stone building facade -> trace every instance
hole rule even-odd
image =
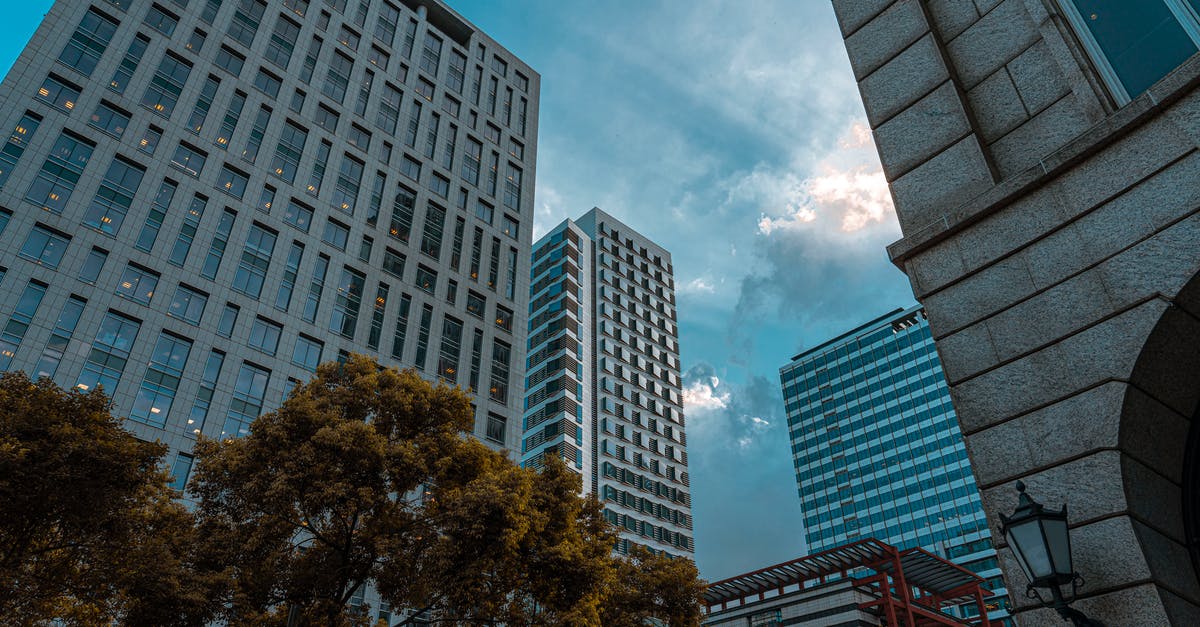
[[[1109,625],[1200,624],[1200,590],[1196,568],[1200,531],[1200,430],[1190,427],[1200,405],[1200,79],[1198,4],[1189,0],[832,0],[904,234],[887,252],[905,273],[928,315],[994,536],[1002,542],[997,517],[1016,508],[1015,480],[1024,480],[1036,500],[1069,506],[1076,569],[1086,581],[1074,606]],[[1027,584],[1006,546],[999,550],[1020,624],[1060,624],[1060,618],[1020,594]]]

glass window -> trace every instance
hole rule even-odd
[[[247,362],[243,362],[234,385],[234,390],[230,406],[220,437],[226,439],[242,437],[249,434],[249,424],[262,413],[264,399],[271,371]]]
[[[149,304],[157,285],[159,278],[158,274],[145,268],[130,263],[126,267],[117,288],[116,293],[123,297],[145,305]]]
[[[186,212],[170,256],[167,262],[177,266],[183,266],[186,261],[196,234],[208,200],[201,195],[195,195],[192,200]]]
[[[27,111],[17,123],[7,141],[0,150],[0,188],[4,185],[22,155],[40,124],[41,120],[40,116]]]
[[[178,18],[168,12],[157,4],[151,6],[144,20],[145,24],[158,31],[167,37],[171,37],[178,23]]]
[[[285,210],[284,221],[302,231],[307,232],[311,224],[314,213],[313,209],[302,204],[298,201],[291,198]]]
[[[448,198],[450,183],[448,179],[437,172],[433,172],[430,177],[429,184],[430,190],[441,198]]]
[[[142,105],[162,116],[169,118],[175,107],[192,68],[190,63],[169,53],[162,59],[149,86],[142,99]]]
[[[463,326],[462,321],[446,316],[443,321],[443,326],[438,358],[437,375],[452,384],[457,383],[458,363],[460,358]]]
[[[110,42],[118,26],[117,22],[93,9],[89,9],[58,58],[58,60],[85,75],[90,76]]]
[[[314,197],[319,196],[320,189],[323,185],[323,181],[332,146],[330,141],[322,139],[319,146],[314,162],[306,192]]]
[[[249,48],[251,47],[266,8],[265,2],[261,0],[239,0],[229,27],[228,34],[232,39]]]
[[[467,144],[462,163],[462,168],[461,175],[467,182],[473,185],[478,185],[481,166],[482,151],[483,147],[482,143],[468,136]]]
[[[385,83],[375,123],[379,127],[389,135],[395,134],[400,113],[402,98],[402,92],[390,83]]]
[[[128,416],[133,420],[161,428],[165,427],[167,418],[180,382],[192,345],[190,341],[170,334],[164,331],[160,335],[154,349],[143,381]]]
[[[393,206],[389,232],[389,236],[406,243],[409,241],[414,218],[416,193],[403,187],[399,187]]]
[[[316,125],[332,133],[336,134],[340,115],[332,109],[321,103],[317,109],[316,115],[314,121]]]
[[[144,168],[116,156],[107,171],[99,189],[85,212],[83,223],[111,235],[115,235],[119,230],[131,206],[144,174]]]
[[[439,259],[444,230],[445,210],[433,204],[429,204],[426,211],[421,248],[422,253],[435,259]]]
[[[55,270],[61,262],[70,240],[69,236],[57,232],[38,224],[31,231],[20,250],[20,256]]]
[[[89,125],[117,138],[122,136],[130,120],[130,115],[121,111],[110,104],[102,101],[97,107],[89,121]]]
[[[218,188],[240,200],[243,198],[248,182],[248,175],[234,169],[227,165],[224,165],[217,181]]]
[[[350,76],[353,68],[353,60],[337,50],[330,61],[326,79],[322,87],[322,93],[339,104],[343,103],[345,95],[348,89]]]
[[[270,108],[263,104],[256,116],[249,135],[246,146],[242,154],[242,158],[250,162],[254,162],[260,149],[270,118],[272,112]],[[282,176],[282,171],[277,171],[278,175]]]
[[[507,397],[511,351],[511,347],[507,344],[498,340],[494,340],[493,344],[491,370],[491,385],[489,391],[491,399],[503,404],[507,404]]]
[[[199,325],[209,296],[201,291],[180,283],[177,289],[168,310],[168,315],[185,321],[194,325]]]
[[[333,246],[339,250],[345,250],[349,239],[349,227],[331,219],[328,220],[322,237],[323,241]]]
[[[358,315],[365,286],[365,277],[362,273],[348,267],[344,266],[337,288],[329,329],[350,339],[354,338]]]
[[[347,140],[350,144],[359,148],[365,152],[369,150],[370,140],[371,136],[370,132],[356,124],[352,124],[348,133]]]
[[[477,200],[476,209],[476,214],[477,218],[489,225],[492,224],[494,217],[494,208],[493,208],[485,202],[481,200]]]
[[[505,331],[510,332],[512,331],[513,321],[513,312],[507,308],[497,305],[496,308],[496,316],[495,323],[497,327]]]
[[[94,284],[97,280],[105,264],[109,252],[102,249],[93,247],[89,252],[79,273],[79,279],[85,282]]]
[[[293,183],[307,138],[307,132],[290,120],[283,127],[273,162],[271,167],[275,175],[289,183]]]
[[[240,312],[240,308],[231,303],[227,303],[222,313],[217,329],[217,333],[222,336],[227,338],[231,336],[234,330],[238,316]]]
[[[416,280],[417,287],[430,294],[435,294],[437,281],[437,272],[422,265],[418,265]]]
[[[404,255],[390,248],[386,248],[384,253],[383,268],[384,271],[399,278],[403,278],[403,276],[406,259]]]
[[[299,335],[295,345],[292,359],[292,363],[310,371],[315,372],[317,367],[320,363],[323,347],[323,342],[304,335]]]
[[[186,49],[194,53],[199,53],[202,49],[208,35],[205,32],[198,29],[194,29],[187,41],[185,45]]]
[[[186,124],[189,129],[196,135],[201,131],[206,120],[219,87],[220,82],[217,77],[209,75],[206,79],[204,84]]]
[[[473,291],[468,291],[467,300],[467,312],[472,315],[482,320],[486,307],[486,300],[484,296],[480,295]]]
[[[443,42],[439,37],[429,30],[426,30],[420,63],[420,70],[428,73],[433,76],[437,76]]]
[[[37,94],[38,99],[54,107],[67,111],[73,110],[81,92],[79,88],[64,81],[53,75],[49,75],[44,81]]]
[[[87,391],[101,385],[111,396],[115,390],[127,364],[131,348],[140,329],[140,321],[110,310],[105,315],[76,385],[79,389]]]
[[[149,38],[145,34],[138,33],[128,49],[109,84],[111,90],[119,94],[123,94],[143,56],[150,42]]]
[[[503,214],[501,229],[502,233],[511,237],[514,239],[518,239],[519,233],[519,222],[511,216],[507,214]]]
[[[171,474],[172,478],[169,487],[177,493],[181,494],[185,491],[193,463],[193,456],[182,453],[178,453],[175,461],[172,467]]]
[[[71,295],[56,322],[54,328],[41,357],[34,370],[34,378],[48,377],[53,378],[69,344],[71,338],[86,305],[86,300],[76,295]]]
[[[283,276],[276,297],[275,308],[284,311],[288,311],[298,276],[299,268],[303,257],[304,247],[300,242],[293,242],[288,255]]]
[[[31,280],[27,285],[17,303],[11,318],[0,333],[0,370],[8,370],[11,365],[15,353],[34,318],[47,289],[47,285]]]
[[[511,163],[508,163],[504,189],[503,203],[506,208],[519,213],[521,205],[520,203],[522,180],[522,170],[518,167]]]
[[[226,149],[235,129],[238,123],[247,98],[246,94],[240,91],[235,91],[221,123],[215,143],[219,148]]]
[[[244,66],[246,60],[244,56],[223,45],[218,52],[215,61],[215,65],[234,76],[239,76]]]
[[[257,299],[261,293],[277,237],[276,233],[254,223],[249,231],[239,263],[233,279],[233,289],[251,297]]]
[[[281,17],[276,21],[274,30],[268,42],[265,58],[269,62],[275,65],[285,72],[290,62],[301,27],[289,19]]]
[[[282,331],[283,326],[259,316],[253,322],[250,333],[249,344],[251,347],[273,356],[278,348],[278,344]]]
[[[182,142],[178,146],[171,161],[172,165],[182,170],[189,175],[193,177],[198,177],[206,161],[207,154],[194,147]]]
[[[163,131],[157,127],[151,125],[147,127],[142,139],[139,141],[138,150],[148,155],[153,155],[162,138]]]
[[[359,34],[351,30],[343,24],[339,31],[337,39],[339,42],[353,51],[357,51],[361,38]]]
[[[378,350],[382,334],[385,313],[389,291],[389,286],[382,282],[378,284],[376,297],[373,306],[372,316],[367,343],[368,348],[372,350]]]
[[[201,271],[201,276],[210,280],[214,279],[222,259],[237,213],[226,207],[210,244],[210,248]]]
[[[401,174],[415,181],[420,181],[421,163],[406,154],[403,158],[401,165]]]
[[[309,290],[306,296],[302,318],[306,321],[311,323],[315,322],[323,291],[324,282],[326,277],[330,260],[329,257],[323,254],[319,254],[310,282]]]

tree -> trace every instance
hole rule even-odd
[[[464,433],[472,430],[473,414],[468,396],[461,389],[427,383],[413,370],[384,369],[367,357],[353,356],[343,364],[322,364],[313,380],[296,388],[278,410],[256,419],[245,438],[224,441],[200,440],[191,491],[199,500],[197,516],[206,570],[232,573],[231,583],[219,597],[227,603],[223,618],[235,623],[344,625],[367,622],[347,609],[357,589],[372,583],[391,607],[411,608],[452,623],[523,625],[600,625],[605,603],[615,589],[632,608],[634,591],[615,584],[622,567],[611,551],[616,537],[594,498],[581,498],[579,477],[552,455],[541,472],[522,468]],[[647,616],[671,610],[671,617],[690,615],[676,607],[699,604],[695,595],[689,599],[661,600],[637,608]],[[662,567],[663,572],[687,573],[681,565]],[[688,617],[671,625],[693,625]],[[694,592],[681,586],[667,592]]]
[[[601,622],[607,627],[629,627],[647,625],[653,618],[673,627],[696,625],[700,622],[700,602],[705,590],[705,583],[699,579],[695,565],[689,560],[673,558],[653,553],[644,547],[634,545],[627,556],[617,560],[614,584],[607,595]]]
[[[204,624],[214,608],[205,591],[212,578],[198,576],[188,565],[188,548],[193,536],[190,512],[174,501],[161,466],[165,446],[136,440],[108,410],[108,400],[101,391],[65,392],[48,379],[33,382],[22,372],[0,374],[0,591],[0,624],[41,624],[57,618],[71,624],[103,624],[115,621],[130,625]]]

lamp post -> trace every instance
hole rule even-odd
[[[1065,620],[1078,627],[1103,627],[1103,624],[1070,607],[1083,580],[1073,569],[1070,538],[1067,522],[1067,509],[1065,505],[1057,512],[1046,510],[1043,505],[1034,501],[1026,492],[1026,485],[1019,480],[1016,485],[1019,494],[1018,507],[1011,516],[1000,515],[1002,533],[1029,582],[1026,593],[1029,598],[1036,598],[1045,606],[1051,607]],[[1038,589],[1049,590],[1052,599],[1048,602],[1038,593]],[[1063,594],[1062,587],[1071,583],[1070,597]]]

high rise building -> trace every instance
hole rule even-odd
[[[1108,625],[1200,624],[1200,360],[1200,185],[1200,4],[1194,0],[983,0],[947,2],[928,0],[832,0],[904,236],[888,248],[890,259],[905,272],[928,314],[1010,590],[1024,590],[1028,581],[1000,533],[1000,518],[1017,508],[1016,481],[1025,482],[1029,495],[1053,510],[1068,503],[1074,566],[1084,582],[1072,607]],[[1054,610],[1023,594],[1011,596],[1022,625],[1060,622]]]
[[[780,371],[807,544],[813,554],[869,537],[904,549],[919,547],[945,557],[977,573],[996,596],[989,598],[990,618],[1005,617],[1005,589],[965,447],[924,311],[918,307],[896,310],[797,355]],[[973,604],[960,607],[966,613],[979,611]]]
[[[57,1],[0,87],[0,126],[11,132],[0,154],[0,322],[0,369],[19,369],[81,390],[102,386],[137,437],[168,443],[176,485],[186,484],[196,436],[239,438],[256,416],[273,408],[320,363],[355,351],[477,390],[475,436],[511,450],[519,445],[537,124],[539,76],[517,58],[437,0],[191,0]]]
[[[522,464],[539,468],[546,455],[559,455],[582,476],[584,491],[596,494],[603,504],[606,518],[620,530],[620,551],[635,543],[673,555],[691,557],[694,550],[672,265],[670,253],[605,212],[594,208],[576,221],[566,220],[533,245],[529,315],[529,336]]]

